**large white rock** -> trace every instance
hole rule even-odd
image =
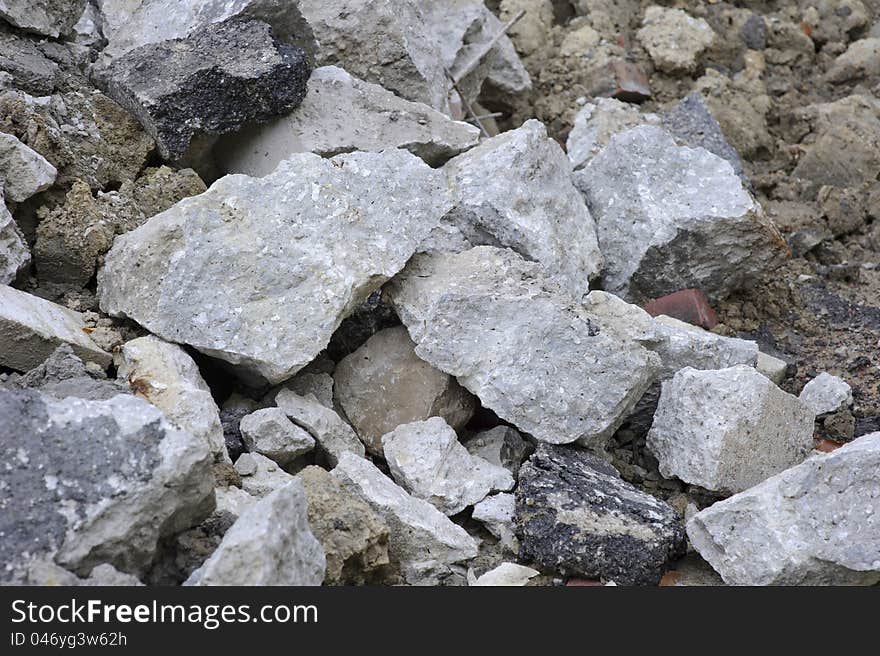
[[[603,265],[593,220],[580,194],[572,183],[569,163],[561,147],[547,136],[545,125],[535,120],[529,120],[520,128],[503,133],[452,159],[445,168],[451,182],[455,206],[444,220],[444,224],[455,226],[470,245],[491,245],[511,248],[528,260],[537,261],[565,290],[578,299],[589,291],[589,281],[598,275]]]
[[[423,104],[408,101],[377,85],[359,80],[338,67],[329,66],[316,69],[309,79],[306,96],[301,105],[288,115],[257,125],[249,126],[232,135],[222,138],[214,148],[215,155],[222,169],[229,173],[242,173],[253,176],[263,176],[274,170],[280,162],[295,153],[310,152],[327,157],[351,151],[379,151],[391,148],[404,148],[435,166],[479,143],[480,129],[467,123],[453,121],[445,115]]]
[[[694,548],[720,573],[726,583],[733,585],[871,585],[880,581],[880,441],[880,432],[861,437],[831,453],[816,455],[797,466],[787,470],[742,493],[715,504],[697,514],[688,522],[687,531]]]
[[[0,189],[5,194],[5,198],[14,202],[22,202],[37,193],[48,189],[54,182],[57,176],[57,169],[41,155],[17,139],[15,136],[0,132]]]
[[[393,303],[416,344],[416,355],[452,375],[498,415],[539,440],[552,443],[568,443],[580,440],[585,444],[600,445],[613,433],[656,377],[660,358],[637,344],[598,330],[587,312],[544,277],[539,265],[524,260],[511,251],[488,247],[478,247],[460,254],[418,255],[390,286]]]
[[[387,477],[368,460],[349,454],[344,454],[332,474],[347,489],[368,503],[386,523],[390,529],[389,554],[393,561],[399,565],[404,576],[409,584],[433,584],[449,576],[449,565],[475,558],[478,552],[477,543],[465,531],[427,502],[413,497]]]
[[[102,310],[114,316],[128,316],[167,341],[188,344],[207,354],[237,365],[236,371],[277,384],[289,378],[319,354],[343,319],[388,279],[397,273],[450,206],[443,175],[406,151],[394,150],[381,153],[353,153],[328,160],[312,154],[298,154],[283,162],[272,174],[259,179],[235,174],[219,179],[206,193],[183,200],[137,229],[117,238],[97,279]]]
[[[514,480],[509,471],[471,454],[459,442],[455,432],[442,418],[434,417],[425,421],[415,422],[400,426],[383,437],[384,454],[394,480],[414,496],[426,500],[446,515],[454,515],[481,501],[492,491],[506,491],[513,488]]]
[[[365,457],[365,447],[353,429],[333,410],[323,405],[312,395],[302,397],[287,389],[283,389],[276,395],[276,404],[293,422],[307,431],[315,440],[331,466],[335,466],[343,453],[352,453],[360,457]]]
[[[476,405],[474,397],[460,386],[453,377],[439,370],[417,357],[414,351],[415,346],[404,327],[398,326],[375,333],[363,346],[339,362],[334,372],[334,393],[337,401],[369,450],[376,455],[382,455],[382,437],[401,425],[434,417],[441,417],[456,430],[462,428],[472,416]]]
[[[281,408],[263,408],[243,417],[240,422],[240,431],[244,442],[249,451],[258,453],[270,458],[282,466],[292,464],[298,457],[311,451],[315,445],[315,439],[304,429],[294,424]]]
[[[652,426],[647,437],[648,447],[658,460],[661,474],[667,478],[677,477],[686,482],[724,493],[741,492],[802,461],[809,453],[813,444],[814,414],[808,405],[783,391],[752,367],[742,365],[725,369],[700,371],[687,366],[664,383]]]
[[[5,204],[2,191],[0,191],[0,284],[6,285],[14,281],[20,272],[27,267],[31,260],[31,255],[26,241],[20,229]]]
[[[147,336],[126,342],[120,351],[117,373],[117,377],[129,385],[135,393],[159,408],[172,423],[206,442],[216,460],[230,462],[226,449],[219,411],[208,386],[192,358],[181,348],[152,336]]]
[[[301,483],[297,480],[293,480],[245,510],[224,536],[221,543],[210,557],[187,581],[186,585],[218,586],[318,586],[323,582],[326,563],[322,547],[309,528],[307,499]]]
[[[835,412],[842,408],[852,404],[853,399],[851,386],[840,378],[823,371],[822,373],[807,383],[799,396],[800,400],[810,406],[816,416]]]
[[[698,288],[714,299],[720,298],[778,264],[788,251],[779,233],[746,189],[729,162],[703,149],[678,146],[670,134],[655,126],[640,126],[615,135],[604,149],[573,177],[584,195],[597,227],[599,242],[606,264],[603,279],[606,290],[633,301],[659,297],[685,288]]]
[[[95,344],[89,337],[81,314],[40,298],[4,285],[0,285],[0,364],[18,371],[28,371],[44,362],[60,344],[69,343],[75,354],[84,361],[97,363],[104,369],[111,363],[112,357]]]
[[[695,70],[702,52],[712,45],[715,39],[715,33],[705,20],[693,17],[681,9],[661,7],[655,5],[646,8],[642,28],[637,32],[637,36],[658,69],[667,73],[691,72]]]

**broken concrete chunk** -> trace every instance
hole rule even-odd
[[[816,416],[835,412],[844,407],[851,405],[853,401],[852,390],[849,384],[840,378],[823,371],[822,373],[807,383],[800,394],[799,399],[811,407]]]
[[[301,471],[296,477],[302,484],[308,501],[308,519],[311,530],[323,547],[327,563],[324,583],[331,585],[362,584],[367,583],[390,563],[388,552],[389,529],[382,519],[362,500],[349,492],[329,473],[317,466],[310,466]]]
[[[474,506],[471,517],[484,525],[488,531],[498,538],[502,545],[510,551],[515,553],[519,551],[519,543],[515,536],[513,521],[515,509],[515,495],[508,493],[500,493],[488,497]]]
[[[315,445],[315,439],[304,429],[294,424],[281,408],[263,408],[243,417],[240,422],[240,429],[243,440],[249,451],[258,453],[272,459],[282,467],[290,465],[300,456],[312,450]]]
[[[315,440],[331,466],[335,466],[343,453],[352,453],[360,457],[365,457],[365,448],[355,432],[335,411],[321,404],[314,396],[302,397],[284,388],[276,397],[277,405],[295,424],[305,429]]]
[[[45,361],[59,345],[66,343],[71,345],[75,353],[84,361],[98,363],[103,369],[110,365],[112,357],[97,346],[88,336],[82,314],[2,284],[0,288],[0,364],[22,372],[30,370]]]
[[[4,484],[0,490],[0,534],[6,567],[0,570],[0,580],[15,581],[31,557],[49,556],[66,569],[84,576],[97,565],[109,562],[122,572],[142,574],[153,560],[159,539],[193,526],[209,515],[215,504],[210,452],[202,441],[169,425],[159,410],[134,396],[120,395],[104,402],[69,398],[60,401],[33,391],[0,391],[0,456],[5,464]]]
[[[837,57],[826,74],[826,78],[832,82],[837,83],[876,78],[880,73],[880,38],[872,37],[851,42],[846,51]]]
[[[506,468],[516,478],[522,463],[532,450],[532,446],[524,439],[516,429],[508,426],[498,426],[492,429],[480,432],[463,441],[465,447],[471,455],[482,458],[494,465]]]
[[[41,155],[20,141],[13,135],[0,132],[0,188],[8,201],[21,202],[37,193],[48,189],[54,182],[57,176],[57,170]]]
[[[502,563],[502,564],[479,577],[469,581],[469,586],[490,586],[519,587],[527,585],[528,581],[541,573],[536,570],[513,563]]]
[[[786,377],[788,369],[788,365],[785,361],[765,353],[759,351],[756,369],[767,377],[777,385],[781,385]]]
[[[715,41],[715,33],[705,20],[691,16],[683,10],[661,7],[654,5],[647,8],[644,15],[643,26],[637,33],[637,37],[649,54],[655,65],[661,71],[672,74],[695,72],[700,56]]]
[[[688,536],[695,548],[721,575],[726,583],[733,585],[872,585],[880,581],[880,525],[876,517],[880,482],[880,432],[861,437],[828,454],[816,455],[748,490],[709,507],[692,518],[687,525]]]
[[[285,381],[317,356],[345,317],[400,269],[449,208],[444,177],[408,152],[397,150],[380,153],[354,153],[327,160],[311,154],[298,154],[283,162],[273,174],[260,178],[230,175],[216,182],[206,193],[184,200],[139,228],[117,238],[97,279],[102,309],[114,316],[129,316],[155,334],[170,341],[189,344],[207,354],[237,365],[237,372],[274,383]]]
[[[258,453],[244,453],[235,461],[235,470],[241,477],[243,491],[255,497],[262,498],[287,484],[294,477],[285,471],[274,461]]]
[[[572,170],[578,170],[584,166],[605,147],[613,136],[628,129],[645,124],[659,124],[660,116],[650,113],[642,113],[638,106],[622,102],[613,98],[598,98],[594,103],[586,103],[575,117],[572,129],[567,139],[566,147]]]
[[[455,431],[441,418],[434,417],[425,421],[406,424],[398,427],[383,437],[384,454],[394,480],[414,496],[426,500],[446,515],[454,515],[484,499],[490,492],[510,490],[514,485],[514,479],[508,471],[477,456],[472,456],[458,441]]]
[[[393,562],[399,565],[406,581],[412,585],[428,585],[435,584],[450,576],[450,565],[474,558],[478,552],[478,545],[466,532],[427,502],[409,495],[366,459],[347,453],[342,456],[332,474],[345,488],[365,501],[386,523],[390,529],[389,554]]]
[[[226,534],[220,544],[208,560],[191,576],[185,585],[218,586],[317,586],[323,582],[325,571],[325,557],[322,547],[309,528],[307,499],[302,484],[294,480],[270,494],[243,512]]]
[[[539,262],[551,277],[572,296],[578,299],[589,291],[589,281],[599,274],[603,264],[592,216],[571,180],[569,163],[559,145],[548,137],[545,126],[538,121],[530,120],[521,127],[485,141],[477,147],[451,160],[445,168],[452,186],[455,206],[443,221],[456,227],[470,244],[508,247],[529,260]]]
[[[453,121],[439,112],[425,105],[408,101],[377,85],[364,82],[333,66],[316,69],[309,79],[306,96],[301,105],[291,113],[263,124],[249,126],[221,141],[213,148],[223,170],[230,173],[240,173],[260,177],[273,171],[281,161],[295,153],[310,152],[326,157],[353,151],[379,151],[391,148],[404,148],[434,166],[441,165],[450,158],[476,145],[479,141],[479,129],[466,123]]]
[[[5,204],[2,192],[0,190],[0,284],[7,285],[13,282],[18,276],[31,262],[31,255],[26,241],[20,229]]]
[[[218,408],[195,362],[181,347],[171,344],[152,336],[127,341],[120,351],[117,377],[130,386],[135,393],[162,410],[171,423],[205,441],[217,461],[230,462],[225,446]]]
[[[461,254],[418,255],[390,286],[393,303],[416,344],[416,355],[452,375],[500,417],[539,440],[552,443],[581,442],[598,446],[606,441],[650,385],[658,371],[659,357],[636,344],[599,331],[582,308],[546,279],[538,264],[526,262],[512,251],[479,246]]]
[[[0,0],[0,17],[15,26],[27,31],[56,38],[68,33],[84,11],[87,0]]]
[[[574,448],[542,444],[521,470],[516,496],[515,525],[521,545],[520,560],[563,575],[612,581],[625,585],[654,585],[659,581],[669,562],[685,553],[685,529],[671,506],[623,481],[612,466],[587,452]]]
[[[688,367],[681,370],[664,385],[647,442],[649,449],[657,457],[661,474],[667,478],[675,476],[686,482],[722,493],[741,492],[802,461],[812,449],[814,415],[810,407],[795,397],[784,392],[752,367],[737,366],[720,370],[699,371]]]
[[[108,95],[138,118],[146,130],[155,140],[164,159],[178,160],[184,156],[196,134],[222,134],[236,130],[249,121],[260,121],[290,111],[304,99],[310,69],[305,53],[296,47],[280,43],[273,35],[269,24],[251,20],[232,20],[195,29],[185,38],[147,45],[126,53],[97,74]]]
[[[460,386],[453,377],[436,369],[416,356],[413,343],[404,327],[398,326],[377,332],[360,348],[342,360],[335,369],[335,398],[371,453],[382,455],[382,437],[401,425],[434,417],[441,417],[455,430],[462,428],[472,416],[476,405],[474,397]]]
[[[606,147],[575,175],[575,182],[584,194],[597,225],[600,248],[607,261],[603,281],[607,290],[634,301],[655,298],[686,288],[699,288],[711,299],[718,299],[779,264],[788,252],[783,239],[735,174],[729,163],[701,148],[678,147],[669,133],[655,126],[640,126],[615,135]]]

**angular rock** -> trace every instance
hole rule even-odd
[[[871,79],[880,76],[880,38],[872,37],[851,42],[846,51],[835,59],[825,76],[831,82],[840,83],[867,78]]]
[[[513,488],[514,480],[510,472],[479,457],[471,455],[458,441],[455,431],[441,418],[433,417],[426,421],[404,424],[383,437],[384,454],[393,478],[402,487],[415,497],[426,500],[446,515],[454,515],[481,501],[492,491],[505,491]]]
[[[658,460],[661,474],[668,478],[675,477],[710,490],[725,493],[741,492],[802,461],[812,449],[814,414],[808,405],[778,388],[768,379],[751,367],[741,365],[725,369],[700,371],[687,367],[675,374],[671,381],[665,382],[647,441],[648,447]]]
[[[479,457],[494,465],[506,468],[515,479],[522,463],[533,449],[517,430],[508,426],[498,426],[492,429],[480,432],[463,441],[465,447],[471,455]]]
[[[638,30],[637,37],[649,54],[655,65],[660,70],[670,74],[693,72],[697,67],[701,53],[712,45],[715,39],[715,33],[705,20],[692,17],[683,10],[654,6],[648,7],[645,11],[642,29]]]
[[[317,586],[323,582],[325,571],[325,557],[321,545],[309,528],[307,499],[302,484],[294,480],[270,494],[243,512],[226,534],[215,552],[187,581],[186,585],[217,586]]]
[[[814,456],[750,489],[701,511],[687,523],[688,536],[695,548],[721,575],[726,583],[733,585],[872,585],[880,581],[880,527],[876,515],[880,470],[880,432],[861,437],[831,453]]]
[[[641,126],[615,135],[606,147],[575,175],[575,182],[585,196],[597,226],[600,247],[606,262],[604,277],[605,289],[631,300],[655,298],[686,288],[699,288],[711,299],[718,299],[780,263],[787,253],[784,240],[736,175],[729,163],[701,148],[678,147],[669,133],[655,126]]]
[[[538,264],[526,262],[510,250],[478,247],[457,255],[444,254],[418,255],[390,286],[394,306],[417,346],[416,355],[453,376],[499,416],[542,442],[565,443],[578,441],[599,446],[607,440],[653,381],[660,359],[637,344],[598,331],[587,313],[544,277]]]
[[[325,373],[309,373],[308,368],[300,372],[292,379],[284,383],[282,386],[300,396],[306,397],[312,395],[323,405],[329,408],[334,408],[334,381],[333,377]],[[274,403],[274,397],[277,393],[270,398]]]
[[[323,405],[313,396],[302,397],[284,388],[276,397],[276,404],[296,425],[306,430],[315,440],[331,467],[335,466],[343,453],[352,453],[360,457],[365,457],[365,448],[355,432],[335,411]]]
[[[563,575],[612,581],[624,585],[654,585],[659,581],[669,562],[684,554],[686,542],[684,528],[674,510],[665,503],[623,481],[611,465],[583,450],[542,444],[521,470],[516,496],[515,527],[521,545],[520,560]]]
[[[513,563],[502,563],[501,565],[477,578],[469,581],[469,586],[491,586],[518,587],[527,585],[528,581],[541,573],[536,570]]]
[[[226,451],[219,411],[208,386],[192,358],[180,347],[152,336],[127,341],[120,351],[117,373],[118,378],[129,385],[134,392],[160,409],[172,424],[205,441],[216,461],[231,462]]]
[[[465,531],[428,503],[409,495],[366,459],[348,453],[343,455],[332,474],[346,489],[362,499],[384,520],[390,529],[389,552],[392,561],[399,566],[407,582],[411,584],[432,585],[450,576],[449,566],[476,557],[478,552],[477,544]]]
[[[0,433],[0,456],[5,464],[4,483],[0,492],[0,539],[6,565],[0,572],[0,580],[15,581],[30,558],[45,556],[80,576],[107,562],[125,573],[142,574],[152,561],[160,538],[172,535],[203,520],[215,506],[210,454],[203,442],[171,426],[158,409],[129,395],[120,395],[104,402],[70,398],[60,401],[33,391],[0,391],[0,420],[5,429]]]
[[[286,380],[316,357],[343,319],[383,283],[398,272],[449,207],[442,175],[405,150],[379,153],[356,153],[327,160],[311,154],[294,155],[266,177],[227,176],[216,182],[206,193],[183,201],[116,240],[97,279],[102,309],[114,316],[128,316],[165,340],[188,344],[203,352],[238,366],[237,371],[276,383]]]
[[[440,417],[456,430],[462,428],[472,416],[476,405],[474,397],[460,386],[454,378],[436,369],[416,356],[413,343],[404,327],[398,326],[377,332],[360,348],[339,362],[334,373],[336,400],[371,453],[382,455],[382,437],[402,424],[425,420],[431,417]]]
[[[111,363],[112,357],[96,345],[88,336],[82,314],[2,284],[0,288],[0,364],[18,371],[27,371],[44,362],[60,344],[69,343],[78,357],[88,362],[95,362],[104,369]]]
[[[57,170],[40,154],[18,140],[15,136],[0,132],[0,186],[7,200],[15,202],[22,202],[37,193],[48,189],[54,182],[57,176]]]
[[[311,530],[321,544],[326,556],[326,567],[325,584],[362,584],[367,582],[390,563],[388,552],[389,529],[379,516],[363,501],[349,492],[330,474],[320,467],[310,466],[301,471],[296,477],[302,484],[308,501],[308,519]]]
[[[434,166],[441,165],[450,158],[478,144],[480,133],[479,129],[467,123],[453,121],[439,112],[425,105],[408,101],[379,86],[357,79],[338,67],[329,66],[316,69],[309,79],[305,98],[300,106],[291,113],[263,124],[248,126],[218,143],[214,149],[223,170],[230,173],[242,173],[258,177],[272,172],[281,161],[295,153],[310,152],[326,157],[353,151],[379,151],[391,148],[404,148]]]
[[[513,552],[519,552],[519,543],[515,537],[513,523],[515,508],[515,494],[499,493],[488,497],[474,506],[471,517],[484,525],[489,532],[499,539],[503,546]]]
[[[572,169],[577,170],[582,168],[605,147],[613,136],[628,129],[646,124],[658,125],[661,117],[652,113],[643,114],[637,106],[612,98],[597,98],[595,103],[586,103],[575,117],[572,128],[567,139],[566,148]]]
[[[590,280],[598,275],[603,263],[590,213],[571,181],[569,162],[559,145],[547,136],[546,128],[539,121],[529,120],[521,127],[485,141],[477,147],[451,160],[445,168],[451,182],[455,206],[443,221],[458,229],[471,246],[490,245],[510,248],[529,260],[539,262],[551,277],[577,299],[588,292]]]
[[[5,204],[3,194],[0,190],[0,284],[7,285],[13,282],[18,276],[31,262],[31,255],[26,241],[21,231]]]
[[[36,559],[30,563],[27,572],[26,585],[33,586],[79,586],[122,587],[143,586],[143,584],[137,577],[120,572],[110,564],[102,564],[92,569],[87,578],[81,578],[48,560]]]
[[[765,353],[759,351],[756,369],[767,377],[777,385],[781,385],[785,379],[788,371],[788,365],[785,361]]]
[[[235,470],[241,477],[242,489],[249,494],[258,498],[264,497],[287,484],[293,477],[272,460],[258,453],[244,453],[235,461]]]
[[[280,408],[263,408],[243,417],[240,422],[240,431],[245,444],[250,452],[256,452],[273,460],[282,467],[290,465],[300,456],[312,450],[315,445],[315,439],[305,430],[294,424]]]
[[[219,487],[215,489],[216,503],[215,515],[219,515],[225,513],[230,515],[237,519],[245,510],[256,503],[260,499],[237,487],[232,486],[228,487]]]
[[[823,372],[807,383],[799,396],[800,400],[810,406],[816,416],[835,412],[852,404],[853,399],[851,386],[840,378]]]
[[[0,17],[15,26],[31,32],[56,38],[67,34],[83,13],[87,0],[0,0]]]
[[[97,73],[109,95],[138,118],[146,130],[155,140],[162,156],[167,159],[178,160],[187,152],[190,142],[196,134],[222,134],[236,130],[251,121],[260,121],[290,111],[301,103],[305,95],[310,68],[304,52],[298,48],[280,43],[272,34],[270,25],[259,21],[241,19],[214,24],[196,29],[185,38],[148,45],[128,52]]]
[[[43,96],[51,94],[56,88],[61,80],[62,74],[59,65],[47,56],[39,44],[10,28],[6,28],[0,23],[0,71],[10,74],[14,87],[35,96]]]

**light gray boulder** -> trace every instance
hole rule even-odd
[[[243,453],[236,461],[234,467],[236,472],[240,475],[242,483],[242,490],[254,497],[262,498],[287,484],[294,477],[285,471],[273,460],[258,453]]]
[[[811,408],[799,399],[783,391],[752,367],[742,365],[725,369],[701,371],[688,367],[681,370],[669,381],[664,383],[654,420],[647,437],[647,445],[658,460],[661,474],[668,478],[674,477],[722,493],[741,492],[802,461],[812,449],[814,416]]]
[[[471,246],[486,245],[512,248],[526,259],[540,263],[554,280],[577,300],[589,291],[589,281],[598,275],[603,265],[593,220],[580,194],[572,183],[569,163],[560,146],[548,137],[545,126],[537,120],[530,120],[518,129],[505,132],[454,158],[444,167],[451,183],[455,206],[443,222],[457,229]]]
[[[0,17],[15,26],[27,31],[55,38],[69,33],[85,9],[87,0],[0,0]]]
[[[657,376],[660,358],[637,344],[598,330],[586,311],[545,278],[539,265],[524,260],[511,251],[488,247],[478,247],[460,254],[418,255],[389,286],[393,304],[416,345],[416,355],[453,376],[499,416],[539,440],[552,443],[581,442],[595,446],[603,445]]]
[[[719,299],[780,263],[789,252],[779,233],[746,189],[729,162],[703,149],[678,146],[670,134],[655,126],[640,126],[615,135],[604,149],[574,176],[596,222],[600,247],[606,263],[603,280],[606,290],[631,301],[655,298],[686,288],[699,288],[712,299]]]
[[[17,581],[30,558],[48,557],[77,575],[86,575],[97,565],[109,563],[123,572],[141,575],[150,567],[160,539],[186,529],[205,519],[214,508],[214,481],[209,450],[202,440],[171,426],[157,408],[130,395],[119,395],[103,402],[71,398],[58,400],[30,390],[0,391],[0,455],[5,466],[0,492],[0,542],[6,566],[0,569],[0,580]]]
[[[165,340],[185,344],[237,366],[235,372],[272,383],[284,382],[316,357],[345,317],[401,268],[450,207],[443,175],[409,153],[397,150],[380,153],[353,153],[328,160],[312,154],[298,154],[283,162],[272,174],[259,179],[235,174],[218,180],[206,193],[186,199],[115,241],[98,276],[98,292],[102,309],[113,316],[128,316]]]
[[[41,155],[20,141],[13,135],[0,132],[0,187],[6,199],[15,202],[22,202],[37,193],[48,189],[54,182],[57,176],[57,169]]]
[[[471,454],[459,443],[455,431],[441,418],[433,417],[425,421],[409,423],[398,427],[383,437],[384,454],[393,478],[402,487],[415,497],[426,500],[446,515],[454,515],[481,501],[491,492],[511,490],[514,485],[514,480],[509,471]]]
[[[111,363],[112,357],[91,340],[86,331],[87,327],[81,314],[51,302],[4,285],[0,285],[0,364],[18,371],[29,371],[43,362],[63,343],[69,344],[76,355],[86,362],[93,362],[105,368]]]
[[[805,385],[799,397],[801,401],[810,406],[816,416],[832,413],[852,404],[853,399],[851,386],[840,378],[825,372],[823,372]]]
[[[298,457],[311,451],[315,445],[315,439],[304,429],[294,424],[281,408],[263,408],[243,417],[240,422],[240,429],[243,441],[250,452],[255,452],[270,458],[283,467],[293,463]]]
[[[365,457],[365,447],[355,432],[335,411],[323,405],[313,396],[302,397],[285,388],[276,395],[276,404],[296,425],[306,430],[313,438],[331,466],[335,466],[343,453],[352,453],[360,457]]]
[[[816,455],[748,490],[701,511],[688,522],[687,531],[694,548],[720,573],[726,583],[733,585],[872,585],[880,581],[880,521],[877,516],[880,485],[880,432],[861,437],[830,453]]]
[[[462,428],[472,416],[476,405],[474,397],[459,385],[454,378],[423,361],[414,353],[415,346],[404,327],[398,326],[383,330],[370,337],[364,345],[340,361],[335,370],[335,398],[370,452],[378,455],[382,455],[382,437],[402,424],[425,420],[431,417],[441,417],[455,430]]]
[[[331,473],[345,488],[366,502],[383,519],[390,529],[389,556],[399,566],[406,581],[413,585],[433,585],[450,576],[450,566],[477,557],[478,545],[467,532],[427,502],[413,497],[387,477],[374,465],[365,459],[346,452]]]
[[[226,450],[218,407],[194,360],[180,347],[152,336],[126,341],[119,353],[117,367],[117,378],[130,386],[135,393],[160,409],[171,423],[205,441],[217,461],[231,462]]]
[[[0,191],[0,284],[7,285],[15,280],[21,271],[25,269],[31,262],[31,255],[26,241],[20,229],[6,206],[2,191]]]
[[[573,170],[581,169],[597,154],[604,148],[613,136],[628,129],[645,124],[654,125],[660,124],[660,118],[657,114],[641,112],[638,106],[612,98],[598,98],[593,102],[587,103],[582,107],[574,118],[573,125],[566,142],[566,150]]]
[[[293,480],[245,510],[224,536],[220,544],[204,564],[192,574],[185,585],[218,586],[318,586],[323,582],[326,564],[324,550],[309,528],[307,499],[301,481]]]
[[[305,99],[299,107],[285,116],[257,125],[248,126],[236,133],[220,140],[213,148],[221,168],[228,173],[240,173],[260,177],[273,171],[281,161],[295,153],[310,152],[326,157],[353,151],[377,151],[403,147],[432,165],[440,165],[452,157],[478,144],[480,133],[478,128],[467,123],[454,121],[445,115],[423,104],[408,101],[381,87],[355,78],[334,65],[315,69],[308,82]]]
[[[505,468],[516,478],[522,463],[532,450],[532,446],[524,439],[516,429],[508,426],[498,426],[489,430],[479,432],[464,440],[463,444],[470,454],[484,459],[492,464]]]

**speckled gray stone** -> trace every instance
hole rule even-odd
[[[298,457],[312,450],[315,445],[315,439],[304,429],[294,424],[280,408],[263,408],[243,417],[240,422],[240,429],[243,441],[250,452],[256,452],[270,458],[283,467],[289,465]]]
[[[2,191],[0,191],[0,284],[6,285],[14,281],[22,270],[26,268],[31,262],[31,254],[26,241],[20,229],[5,204]]]
[[[0,0],[0,17],[19,28],[45,36],[56,37],[67,34],[80,17],[86,5],[87,0]]]
[[[365,456],[365,447],[355,432],[334,410],[323,405],[313,396],[300,396],[289,390],[283,389],[276,395],[276,404],[294,423],[307,431],[313,438],[331,466],[335,466],[343,453],[352,453],[360,457]]]
[[[20,141],[14,136],[0,132],[0,187],[7,200],[15,202],[22,202],[37,193],[48,189],[54,182],[57,176],[57,169],[41,155]]]
[[[834,412],[853,403],[852,388],[842,379],[827,372],[823,372],[807,383],[799,396],[800,400],[804,402],[811,407],[816,416]]]

